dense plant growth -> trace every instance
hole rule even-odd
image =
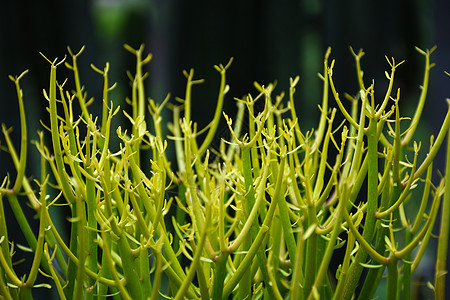
[[[302,127],[301,116],[295,108],[295,90],[300,78],[291,78],[288,94],[274,95],[275,84],[262,85],[255,83],[256,91],[237,101],[237,114],[232,118],[222,111],[227,92],[226,73],[232,61],[215,67],[221,78],[215,110],[208,125],[200,130],[190,115],[197,102],[191,98],[192,88],[204,80],[195,79],[193,70],[183,72],[187,79],[185,97],[176,104],[169,102],[169,96],[160,103],[146,97],[144,83],[147,76],[142,67],[152,59],[141,46],[138,50],[126,45],[125,49],[137,56],[135,75],[129,74],[131,85],[130,109],[122,109],[110,100],[111,84],[108,80],[109,64],[102,69],[91,67],[104,78],[101,116],[93,116],[88,108],[91,103],[79,77],[77,61],[83,49],[74,54],[69,48],[70,59],[47,61],[51,64],[49,88],[43,92],[48,105],[49,123],[42,122],[43,130],[34,144],[41,156],[41,174],[35,174],[34,180],[25,175],[29,142],[20,80],[26,73],[10,78],[16,86],[21,117],[21,142],[19,153],[11,141],[10,130],[3,126],[6,147],[17,170],[15,178],[6,176],[1,186],[0,217],[0,293],[4,299],[32,299],[34,288],[45,287],[56,289],[60,299],[97,299],[108,295],[122,299],[155,299],[162,297],[180,299],[261,299],[350,299],[360,285],[359,299],[371,298],[383,276],[387,276],[386,299],[410,299],[415,271],[428,244],[441,205],[446,213],[449,209],[448,176],[433,184],[433,161],[446,136],[450,121],[448,112],[437,136],[421,142],[413,140],[425,104],[433,49],[419,52],[425,59],[424,77],[416,111],[411,118],[402,117],[399,106],[400,90],[394,90],[394,75],[400,63],[388,58],[387,89],[382,98],[374,93],[374,82],[365,83],[360,64],[363,52],[354,52],[359,90],[354,96],[339,94],[333,80],[334,61],[329,62],[330,49],[326,52],[323,73],[319,76],[323,83],[323,97],[319,107],[321,114],[317,128],[309,131]],[[16,274],[13,254],[18,250],[6,226],[3,199],[7,200],[34,256],[28,274]],[[438,298],[444,298],[449,221],[448,214],[443,214],[436,264],[436,280],[430,284]],[[58,206],[69,206],[71,215],[69,240],[62,235],[64,228],[54,222],[53,214],[64,208]],[[73,72],[74,91],[65,90],[66,80],[57,80],[57,70],[63,64]],[[219,148],[210,147],[224,118],[229,129],[229,139],[222,138]],[[38,235],[34,234],[23,211],[33,208],[39,220]],[[111,121],[117,113],[123,113],[131,123],[111,129]],[[169,109],[174,113],[171,124],[162,119],[162,109]],[[38,273],[51,278],[51,285],[40,284]],[[175,160],[168,159],[167,146],[175,148]],[[265,103],[261,112],[254,109],[257,102]],[[119,137],[119,144],[111,147],[113,135]],[[407,209],[413,202],[421,204],[417,210]],[[337,270],[329,264],[339,259]],[[419,152],[427,153],[422,161],[418,159]],[[50,137],[50,143],[45,143],[44,135]],[[366,267],[368,275],[360,277]],[[164,136],[166,125],[170,133]],[[343,121],[336,121],[339,113]]]

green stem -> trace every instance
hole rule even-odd
[[[4,238],[1,244],[1,250],[4,257],[7,262],[8,266],[12,268],[12,264],[11,259],[9,248],[8,231],[7,232],[6,222],[3,204],[3,195],[0,190],[0,238]],[[0,277],[4,273],[2,269],[0,272]]]
[[[307,299],[307,298],[311,291],[314,281],[316,277],[316,254],[317,234],[313,231],[307,239],[306,244],[306,255],[307,259],[305,263],[304,279],[303,292],[303,299]],[[310,221],[316,218],[314,206],[308,210],[308,228],[311,226],[315,226],[315,221]]]
[[[67,286],[65,286],[65,294],[67,298],[72,297],[74,288],[75,286],[75,282],[77,266],[73,260],[69,259],[67,269],[66,282],[67,280]],[[78,258],[78,250],[79,252],[78,243],[78,228],[76,223],[72,221],[70,228],[70,245],[69,243],[70,251],[74,256]],[[71,204],[71,216],[72,220],[77,220],[77,203]],[[49,224],[51,222],[50,217],[48,217]],[[65,251],[66,253],[69,251]],[[58,238],[57,236],[54,237]]]
[[[360,293],[359,298],[362,300],[371,298],[375,292],[378,285],[382,277],[383,272],[386,268],[373,268],[368,271],[367,275]],[[401,193],[401,186],[398,184],[394,186],[390,200],[388,199],[389,189],[389,185],[386,185],[383,192],[382,197],[380,208],[385,208],[392,204],[396,202],[399,197]],[[388,228],[377,225],[378,230],[375,244],[375,248],[378,253],[383,254],[386,248],[385,243],[385,236],[388,232]],[[376,221],[381,223],[381,220]]]
[[[450,134],[447,134],[447,153],[446,157],[445,182],[445,187],[444,196],[441,215],[441,220],[437,254],[434,287],[435,295],[436,299],[445,299],[445,282],[447,270],[447,257],[449,236],[450,226],[450,217],[448,213],[450,210]]]
[[[337,299],[342,299],[342,294],[346,281],[346,279],[350,263],[351,258],[351,254],[353,250],[355,239],[354,235],[350,232],[348,232],[348,234],[346,250],[343,263],[342,262],[340,273],[338,280],[337,286],[335,290],[334,297],[331,299],[339,300]]]
[[[216,103],[216,108],[215,113],[213,119],[210,124],[210,127],[208,133],[199,149],[197,153],[198,156],[202,156],[211,143],[213,139],[216,134],[217,129],[219,125],[221,114],[222,116],[222,110],[224,101],[224,97],[227,91],[226,80],[226,71],[230,66],[233,60],[234,59],[230,59],[228,63],[225,67],[223,65],[215,66],[216,70],[220,72],[221,76],[221,80],[220,85],[218,99]]]
[[[75,203],[76,201],[71,187],[69,181],[68,175],[65,171],[64,163],[63,158],[63,154],[61,149],[59,133],[58,120],[56,93],[56,70],[57,66],[54,61],[51,66],[50,80],[49,95],[50,119],[50,125],[54,155],[56,163],[59,178],[60,178],[61,189],[69,203]]]
[[[276,210],[276,215],[271,224],[269,235],[270,233],[271,242],[270,246],[272,251],[269,255],[268,260],[267,258],[268,264],[269,279],[270,284],[278,289],[281,285],[281,275],[279,271],[280,269],[280,255],[276,255],[281,253],[281,248],[283,241],[282,227],[281,226],[280,217],[278,213],[279,211],[279,207],[277,212]]]
[[[269,229],[269,227],[263,224],[260,229],[258,233],[257,237],[252,244],[252,245],[236,271],[233,275],[226,283],[223,290],[222,299],[228,299],[228,297],[236,286],[240,281],[244,273],[250,266],[255,256],[257,251],[261,245]],[[272,215],[270,219],[274,216]]]
[[[31,249],[35,252],[38,250],[38,242],[20,205],[18,199],[16,195],[11,194],[7,195],[8,201],[15,217],[24,236],[27,242]],[[44,257],[40,259],[43,269],[47,272],[50,270],[47,262]],[[7,245],[6,240],[1,244],[6,243]],[[9,257],[9,255],[5,257]],[[9,249],[8,252],[9,254]]]
[[[430,63],[430,56],[432,52],[437,48],[435,47],[425,52],[416,47],[419,52],[425,56],[425,67],[423,81],[421,87],[421,94],[412,121],[411,119],[411,124],[407,134],[404,137],[402,141],[402,146],[406,147],[408,145],[412,138],[419,123],[420,118],[424,107],[428,89],[429,83],[429,77],[430,69],[435,65]]]
[[[222,253],[218,259],[215,263],[214,282],[213,284],[212,297],[213,300],[221,300],[222,298],[224,283],[225,278],[227,274],[227,272],[226,265],[229,254],[227,253]]]
[[[20,76],[13,80],[14,81],[19,102],[19,106],[21,129],[21,147],[19,168],[17,170],[17,175],[13,190],[14,193],[18,193],[21,189],[25,172],[26,163],[27,157],[27,142],[28,144],[27,135],[27,130],[25,113],[24,104],[19,82],[20,78],[29,71],[24,71]],[[14,78],[9,77],[12,79]]]
[[[243,169],[244,180],[245,186],[245,204],[244,208],[245,218],[248,219],[251,211],[253,211],[255,203],[255,192],[253,184],[252,169],[251,165],[250,148],[245,146],[241,146]],[[238,293],[240,299],[245,299],[251,296],[251,292],[252,280],[251,275],[251,271],[249,267],[244,273],[239,283],[239,288]],[[240,247],[240,251],[248,251],[252,244],[252,238],[253,237],[249,236],[244,239]],[[256,228],[257,224],[255,221],[252,224],[251,228]]]
[[[367,204],[367,208],[363,233],[363,239],[371,245],[373,239],[376,222],[375,214],[378,208],[378,152],[377,119],[373,116],[369,120],[368,141],[368,152],[367,156],[368,160],[368,168],[367,175],[368,179]],[[348,284],[345,286],[343,294],[343,299],[350,299],[354,292],[358,283],[364,267],[359,263],[366,263],[367,251],[362,246],[356,256],[347,279]]]
[[[278,174],[274,193],[267,213],[263,223],[259,230],[257,235],[252,244],[252,245],[242,261],[236,271],[224,286],[224,290],[222,299],[226,299],[231,293],[242,277],[246,269],[250,267],[255,255],[260,247],[267,233],[276,209],[278,200],[281,194],[283,179],[283,172],[279,171]],[[285,153],[281,155],[281,159],[280,163],[279,170],[284,170],[285,163],[286,157]]]
[[[111,272],[111,271],[108,265],[108,261],[106,255],[102,255],[101,265],[99,275],[99,277],[110,279],[113,279]],[[101,283],[97,283],[99,284],[98,290],[98,294],[100,298],[103,297],[107,298],[106,297],[106,296],[108,292],[108,286]],[[111,249],[111,240],[110,235],[104,235],[102,236],[102,240],[103,246],[106,242],[106,248],[104,245],[103,251],[106,251],[106,249]]]
[[[306,299],[310,293],[316,276],[317,235],[313,229],[311,235],[307,237],[306,246],[306,257],[308,257],[305,264],[305,272],[303,290],[303,298]],[[311,169],[310,150],[307,145],[305,152],[305,167],[304,165],[305,173],[305,190],[307,209],[307,231],[313,226],[317,226],[317,219],[315,210],[315,206],[313,196],[313,192],[310,180],[312,174],[310,173]]]
[[[209,227],[211,216],[211,206],[207,204],[206,210],[205,223],[205,227],[203,227],[199,242],[198,242],[192,263],[190,265],[189,270],[178,291],[175,297],[175,300],[180,300],[184,298],[187,291],[197,271],[197,269],[201,268],[200,259],[204,250],[204,247],[208,231],[209,231]]]
[[[296,252],[297,247],[292,229],[293,227],[290,221],[288,204],[284,197],[280,197],[278,201],[280,217],[282,227],[285,241],[288,251],[290,260],[292,265],[295,265],[296,261]],[[283,170],[279,170],[279,172],[283,172]]]
[[[411,297],[411,264],[412,254],[410,251],[405,257],[403,261],[403,269],[402,284],[399,289],[401,289],[403,294],[402,298],[405,299],[410,299]],[[411,232],[410,232],[409,228],[406,228],[405,233],[405,243],[406,245],[410,243],[412,238]]]
[[[447,113],[440,130],[437,137],[436,138],[434,143],[425,159],[420,166],[416,171],[413,176],[410,177],[410,180],[414,180],[418,178],[423,175],[428,168],[428,166],[432,163],[444,140],[450,125],[450,105],[447,112]],[[450,102],[449,99],[448,102]]]
[[[77,227],[78,236],[76,237],[78,245],[78,264],[76,270],[76,276],[73,291],[72,299],[81,299],[84,291],[85,268],[85,263],[87,255],[87,245],[85,231],[86,221],[84,204],[81,199],[77,199],[76,208],[78,219],[73,225]]]
[[[0,279],[0,292],[6,300],[13,300],[18,297],[13,298],[13,295],[11,295],[10,290],[5,283],[3,279],[3,274],[1,274]]]
[[[132,298],[124,286],[122,281],[119,277],[115,263],[112,258],[110,244],[107,242],[103,244],[103,256],[105,259],[112,276],[114,278],[113,283],[111,286],[115,286],[120,292],[120,296],[124,299],[129,300],[133,299]],[[101,233],[102,239],[103,241],[107,241],[111,240],[109,236],[105,231],[105,228],[102,227]]]
[[[297,239],[298,243],[297,242],[296,257],[296,262],[293,268],[293,274],[291,286],[291,294],[290,299],[301,299],[302,294],[300,292],[301,282],[303,282],[303,273],[302,266],[304,258],[304,241],[303,237],[304,233],[303,228],[300,224],[299,226],[299,230],[297,235]]]
[[[67,299],[64,293],[63,287],[55,270],[52,262],[54,257],[57,250],[56,247],[53,251],[53,255],[51,258],[50,256],[47,243],[45,243],[43,249],[44,247],[44,254],[47,260],[50,267],[51,277],[55,283],[57,289],[58,295],[59,296],[61,300],[65,300]]]
[[[397,263],[397,259],[393,257],[391,257],[387,266],[387,283],[386,296],[386,300],[396,300],[397,296],[397,288],[398,274]],[[407,299],[409,298],[405,298],[403,299]]]
[[[153,284],[153,290],[151,296],[151,300],[156,300],[158,299],[161,281],[162,273],[162,255],[160,245],[156,250],[156,256],[155,254],[156,263],[156,267]]]
[[[131,248],[128,242],[125,231],[123,229],[118,241],[118,244],[120,256],[122,260],[122,265],[125,279],[126,279],[127,286],[126,286],[129,293],[132,298],[138,300],[144,298],[143,295],[142,287],[140,283],[141,282],[139,278],[138,273],[135,266],[134,258],[131,253]]]
[[[142,284],[142,289],[144,297],[147,297],[152,294],[152,289],[150,277],[150,271],[149,250],[147,246],[145,246],[146,239],[141,234],[140,239],[141,245],[139,249],[139,267],[140,281]]]
[[[88,251],[87,255],[87,268],[93,272],[97,273],[97,262],[98,258],[97,251],[97,245],[96,241],[97,235],[97,221],[95,217],[96,203],[95,182],[87,178],[86,187],[87,200],[86,198],[87,207],[87,247]],[[88,284],[90,288],[86,294],[87,298],[93,299],[93,295],[96,294],[96,289],[94,289],[95,284],[95,280],[89,277]],[[91,175],[93,175],[93,168],[88,167],[87,172]]]
[[[334,250],[336,242],[338,236],[341,231],[341,222],[346,204],[346,202],[348,195],[348,186],[344,182],[342,194],[339,197],[339,201],[337,210],[335,214],[336,221],[334,227],[324,254],[322,257],[322,262],[319,267],[313,287],[308,299],[312,299],[314,290],[318,290],[323,284],[324,277],[325,277],[328,270],[329,263],[332,257]]]
[[[29,273],[28,278],[24,285],[31,289],[35,282],[40,264],[44,264],[44,262],[47,262],[46,265],[50,271],[50,268],[47,261],[43,255],[43,248],[45,236],[46,215],[47,205],[45,191],[44,189],[44,194],[41,194],[40,201],[41,199],[41,206],[39,216],[40,221],[38,234],[38,238],[35,251],[34,249],[34,257],[31,269]]]

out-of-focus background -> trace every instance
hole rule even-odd
[[[134,57],[122,48],[125,42],[136,48],[144,42],[147,52],[153,53],[153,61],[145,68],[150,74],[146,87],[148,96],[160,103],[169,91],[173,97],[184,97],[185,80],[181,70],[195,68],[195,78],[205,78],[207,82],[193,89],[194,105],[193,119],[201,125],[208,124],[217,96],[219,77],[212,65],[227,63],[231,56],[235,59],[228,74],[228,83],[231,87],[224,109],[232,115],[235,105],[233,97],[241,97],[250,92],[254,94],[253,80],[263,84],[278,80],[276,94],[287,90],[290,77],[301,75],[296,98],[298,114],[304,128],[312,128],[319,117],[317,106],[321,99],[322,83],[316,74],[323,71],[323,57],[328,46],[332,47],[331,59],[336,59],[334,78],[338,91],[355,95],[358,91],[353,58],[349,50],[350,45],[356,51],[362,47],[366,54],[362,61],[366,84],[375,79],[379,100],[383,95],[387,82],[384,73],[389,67],[384,56],[406,61],[397,71],[396,87],[401,87],[401,110],[410,116],[418,99],[423,73],[424,57],[415,51],[415,46],[425,49],[438,45],[431,59],[437,66],[431,70],[430,91],[419,132],[427,148],[429,138],[423,132],[436,134],[447,110],[446,98],[450,96],[450,78],[444,74],[444,70],[450,70],[450,2],[443,0],[388,0],[370,1],[348,0],[337,1],[315,0],[229,0],[225,1],[127,0],[18,0],[0,0],[0,122],[14,127],[15,144],[19,145],[18,107],[13,83],[8,78],[9,74],[18,75],[27,68],[31,71],[21,80],[27,111],[30,139],[37,139],[36,131],[42,129],[38,120],[47,120],[46,102],[42,96],[42,89],[48,87],[49,65],[38,52],[43,53],[51,60],[65,57],[69,45],[76,53],[84,44],[86,48],[79,61],[81,79],[89,96],[97,98],[94,110],[100,106],[102,78],[89,67],[91,63],[102,69],[107,61],[111,63],[110,80],[119,84],[110,96],[116,104],[128,109],[124,99],[131,94],[126,70],[134,71]],[[0,152],[0,178],[13,170],[9,157],[5,152]],[[434,266],[425,259],[418,273],[423,273],[425,279],[433,272]],[[60,81],[70,75],[61,66],[58,77]],[[443,171],[443,150],[435,167]],[[28,174],[36,173],[31,162]]]

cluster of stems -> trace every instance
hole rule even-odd
[[[421,94],[414,115],[410,118],[401,117],[399,105],[400,90],[393,91],[395,73],[401,62],[386,58],[390,69],[386,93],[379,99],[375,96],[374,81],[367,87],[359,63],[365,53],[351,51],[355,59],[359,90],[354,96],[344,95],[349,102],[344,104],[333,82],[334,61],[329,62],[330,48],[325,54],[323,74],[318,74],[324,85],[318,127],[305,132],[295,108],[295,90],[300,77],[291,79],[289,93],[274,95],[275,84],[262,85],[255,83],[256,92],[236,101],[237,114],[233,119],[221,110],[230,88],[226,82],[226,73],[232,61],[215,67],[221,78],[215,110],[208,125],[200,130],[190,115],[195,102],[191,97],[192,88],[204,80],[194,78],[194,71],[183,71],[187,81],[184,99],[178,99],[181,104],[170,103],[169,94],[160,104],[146,97],[144,67],[153,57],[144,54],[143,45],[137,50],[125,44],[125,49],[137,57],[135,75],[129,74],[131,85],[130,110],[122,110],[110,100],[109,63],[102,69],[91,67],[104,78],[101,117],[93,116],[89,110],[91,102],[81,84],[77,63],[83,48],[75,54],[68,47],[69,59],[50,61],[50,84],[43,97],[48,101],[49,124],[42,123],[44,130],[39,133],[40,140],[34,143],[41,156],[41,174],[31,179],[25,175],[28,144],[25,110],[19,81],[26,72],[17,77],[10,77],[16,86],[19,103],[21,131],[20,154],[16,150],[10,138],[11,130],[3,126],[6,147],[16,168],[16,178],[5,177],[0,190],[0,293],[4,299],[32,299],[34,288],[54,288],[60,299],[100,299],[108,296],[119,299],[156,299],[160,297],[182,299],[351,299],[358,288],[358,299],[371,299],[382,279],[386,278],[386,299],[410,299],[414,275],[430,239],[441,202],[445,212],[450,206],[450,176],[444,176],[437,185],[432,183],[433,161],[446,136],[450,123],[449,111],[436,138],[431,136],[424,160],[419,161],[419,151],[426,147],[412,140],[423,110],[428,89],[431,50],[416,50],[426,58]],[[17,274],[15,270],[15,244],[6,225],[3,199],[7,199],[28,245],[17,250],[30,249],[34,256],[27,274]],[[436,279],[431,286],[439,299],[445,298],[446,257],[450,220],[448,214],[443,214],[436,263]],[[62,63],[73,72],[74,91],[70,92],[58,81],[56,72]],[[64,226],[53,221],[61,206],[69,206],[69,234],[64,233]],[[229,140],[222,138],[218,148],[211,147],[223,120],[229,128]],[[39,219],[38,233],[34,234],[23,210],[32,208]],[[130,122],[114,130],[110,127],[112,118],[121,111]],[[164,107],[169,107],[173,113],[172,124],[162,120]],[[120,144],[111,147],[113,133],[117,135]],[[265,103],[258,114],[254,106],[257,101]],[[175,158],[168,157],[168,147],[175,149]],[[46,145],[44,135],[50,135],[50,145]],[[166,137],[164,125],[171,131]],[[50,283],[43,283],[44,277],[50,278]],[[362,281],[364,268],[369,270]]]

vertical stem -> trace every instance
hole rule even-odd
[[[397,298],[397,285],[398,277],[397,260],[395,257],[391,256],[391,258],[387,266],[387,283],[386,296],[386,300],[396,300]],[[405,298],[403,299],[407,299],[409,298]]]
[[[373,239],[376,220],[375,213],[378,208],[378,152],[377,119],[373,116],[369,120],[368,141],[368,152],[367,156],[368,160],[368,169],[367,174],[368,180],[367,209],[364,226],[363,234],[363,238],[371,245]],[[367,256],[367,252],[362,246],[358,252],[352,265],[348,277],[348,282],[344,289],[343,295],[343,299],[350,299],[352,296],[358,284],[363,268],[359,263],[365,263]],[[372,110],[374,110],[372,104]]]
[[[293,265],[293,272],[290,295],[290,299],[301,299],[302,294],[300,292],[300,283],[303,282],[303,272],[302,268],[304,255],[304,244],[303,235],[304,233],[303,228],[300,223],[299,230],[297,235],[297,239],[296,260],[295,265]]]
[[[87,206],[87,224],[88,228],[86,234],[87,232],[87,245],[88,249],[87,258],[87,268],[96,273],[97,273],[97,246],[96,242],[97,234],[97,222],[95,217],[96,203],[95,186],[95,182],[87,178],[86,186],[87,200],[86,198]],[[89,291],[86,296],[92,296],[96,293],[94,288],[95,284],[95,280],[90,277],[88,281],[89,287]],[[89,167],[88,172],[91,176],[93,173],[93,168]]]
[[[447,134],[447,153],[446,157],[445,182],[445,188],[442,208],[440,230],[438,242],[438,246],[436,263],[435,280],[434,284],[435,292],[435,299],[445,299],[445,281],[447,270],[447,256],[449,236],[450,222],[450,216],[448,212],[450,211],[450,134]]]
[[[122,260],[123,271],[127,284],[127,289],[131,297],[136,300],[143,299],[143,293],[139,278],[138,273],[135,267],[135,262],[132,256],[131,252],[131,248],[128,242],[125,231],[123,229],[118,241],[118,244],[120,256]]]
[[[292,229],[293,227],[290,221],[288,204],[284,197],[280,197],[279,201],[278,201],[280,217],[282,227],[285,241],[288,251],[290,260],[292,265],[295,265],[296,261],[296,251],[297,247]],[[283,172],[283,169],[278,171]]]
[[[270,232],[271,244],[270,243],[271,250],[268,256],[268,267],[269,275],[271,279],[271,284],[278,288],[281,284],[281,280],[280,282],[281,277],[279,272],[280,266],[280,252],[283,241],[284,242],[283,238],[282,229],[280,222],[280,217],[277,210],[276,214],[271,224],[270,228]],[[280,201],[281,199],[277,200]]]
[[[230,66],[233,59],[230,59],[229,63],[226,66],[220,65],[220,67],[216,66],[216,70],[220,71],[221,77],[219,92],[218,97],[216,104],[216,108],[213,119],[210,124],[211,125],[207,135],[204,140],[198,151],[198,155],[200,156],[204,153],[211,143],[213,139],[216,134],[218,126],[220,121],[220,117],[222,116],[222,110],[224,101],[224,97],[226,93],[226,69]]]
[[[22,182],[24,177],[27,157],[27,142],[28,144],[27,135],[27,130],[25,112],[23,99],[22,94],[19,83],[19,79],[28,71],[26,71],[15,80],[14,81],[16,86],[16,90],[19,102],[20,119],[21,127],[21,147],[19,168],[17,170],[17,177],[13,189],[14,192],[17,193],[19,192],[22,186]]]
[[[73,299],[79,299],[83,298],[84,284],[85,272],[86,250],[87,246],[85,232],[86,221],[84,204],[81,198],[77,200],[76,207],[76,211],[78,218],[76,222],[72,225],[77,227],[78,236],[74,238],[77,240],[74,242],[78,244],[78,259],[79,259],[76,270],[76,276],[73,289]]]
[[[344,255],[344,260],[341,266],[341,271],[338,280],[337,286],[335,290],[334,297],[334,299],[342,299],[342,294],[346,281],[347,273],[349,268],[351,257],[351,253],[353,249],[355,242],[355,238],[353,234],[349,231],[348,234],[347,242],[346,251]]]
[[[144,296],[147,297],[152,294],[152,288],[150,278],[150,270],[151,272],[149,257],[149,250],[147,246],[146,245],[146,241],[143,236],[141,234],[140,239],[141,243],[139,255],[139,263],[140,271],[139,269],[140,278],[140,282],[142,282],[142,288]]]
[[[245,186],[248,192],[246,196],[246,208],[248,215],[255,204],[255,193],[253,184],[252,169],[252,163],[260,164],[252,159],[254,154],[258,158],[258,154],[254,153],[255,147],[251,147],[243,146],[241,148],[242,154],[242,158]],[[263,246],[257,250],[257,258],[261,272],[263,280],[268,286],[269,293],[273,299],[275,297],[274,292],[275,288],[273,284],[271,284],[270,278],[268,273],[267,262],[267,257]],[[243,241],[250,241],[249,245],[246,245],[244,249],[250,248],[252,239],[255,240],[257,236],[260,227],[256,219],[253,223],[250,231],[251,235]],[[286,200],[281,196],[279,196],[284,194],[284,190],[282,190],[277,199],[278,203]],[[277,170],[276,162],[274,162],[273,166],[274,176]],[[267,161],[270,161],[270,155],[267,156]],[[265,167],[269,169],[269,166]]]
[[[314,282],[316,273],[317,235],[313,230],[311,234],[307,239],[306,244],[306,257],[308,257],[305,264],[303,298],[306,299],[310,293]],[[307,145],[305,148],[305,164],[304,168],[305,176],[305,192],[307,208],[307,231],[313,226],[317,226],[317,220],[314,200],[313,197],[313,192],[310,180],[311,176],[311,167],[310,150]]]
[[[246,146],[242,146],[241,149],[242,153],[243,173],[244,177],[246,194],[245,195],[245,210],[244,210],[247,219],[250,213],[253,208],[255,201],[255,192],[253,184],[252,169],[251,165],[250,148]],[[239,289],[238,291],[240,299],[245,299],[251,296],[251,291],[252,280],[251,275],[251,268],[248,268],[244,273],[239,283]],[[252,238],[249,236],[246,240],[245,238],[241,246],[241,251],[248,251],[248,250],[252,244]],[[255,228],[256,224],[255,221],[251,228]]]
[[[69,179],[64,167],[63,156],[60,143],[59,131],[58,124],[58,119],[56,97],[56,65],[52,63],[50,76],[49,99],[51,134],[55,160],[59,177],[60,179],[61,189],[69,203],[75,203],[76,201],[71,187],[69,184]]]
[[[346,183],[344,183],[342,192],[339,196],[339,200],[338,207],[335,213],[335,217],[336,219],[334,227],[324,254],[322,257],[322,262],[319,267],[313,288],[317,289],[323,285],[323,281],[327,271],[328,271],[328,267],[333,253],[337,238],[341,230],[341,225],[342,225],[341,221],[343,217],[343,213],[345,208],[346,201],[348,197],[348,187]],[[311,292],[308,299],[312,299],[313,293]]]
[[[402,284],[400,287],[400,291],[401,289],[403,294],[402,298],[405,299],[410,299],[411,295],[411,266],[412,254],[410,251],[405,257],[403,261],[403,269]],[[407,245],[411,242],[412,236],[410,231],[408,227],[405,230],[405,245]]]
[[[163,268],[162,261],[162,257],[161,248],[159,244],[158,246],[155,252],[156,252],[155,258],[156,262],[156,267],[154,275],[153,288],[151,296],[151,300],[156,300],[158,299],[161,282],[162,272],[162,266]]]
[[[201,269],[200,260],[201,256],[204,251],[204,247],[207,236],[209,230],[211,215],[211,205],[207,204],[206,211],[205,223],[205,227],[202,228],[202,232],[198,243],[195,248],[195,253],[191,264],[189,270],[178,291],[175,297],[175,300],[179,300],[184,298],[187,291],[194,277],[197,272],[197,269]]]
[[[73,290],[75,286],[75,281],[77,265],[73,260],[69,259],[68,264],[66,277],[67,285],[64,290],[65,290],[65,294],[67,298],[71,298],[73,294]],[[70,228],[70,242],[69,247],[74,256],[78,257],[79,248],[78,247],[78,227],[76,223],[72,221]],[[78,204],[74,202],[71,206],[71,217],[73,220],[77,220],[77,208]]]
[[[227,274],[226,263],[227,263],[228,253],[222,253],[218,259],[215,263],[214,283],[213,284],[212,299],[215,300],[221,300],[222,298],[223,289],[224,285],[224,281]]]
[[[306,255],[307,259],[305,263],[304,280],[303,299],[306,299],[310,293],[316,276],[316,254],[317,248],[316,250],[317,236],[314,230],[309,237],[306,242]],[[314,226],[315,222],[314,220],[316,216],[314,206],[313,206],[308,209],[308,226]]]
[[[108,266],[108,261],[105,253],[102,256],[100,272],[99,273],[99,277],[101,277],[109,279],[113,279],[111,272],[111,271]],[[99,287],[98,288],[98,294],[100,298],[104,297],[105,299],[108,292],[108,286],[104,285],[105,284],[98,283]],[[103,247],[103,253],[107,249],[111,249],[111,239],[109,234],[105,234],[103,235],[102,236],[102,243],[106,244],[108,245]]]
[[[253,243],[248,252],[245,256],[235,273],[231,277],[224,287],[223,298],[227,298],[240,280],[244,272],[244,269],[249,268],[254,257],[254,256],[261,247],[261,245],[265,239],[269,227],[272,222],[273,218],[277,205],[278,200],[281,195],[283,195],[284,191],[281,186],[283,182],[283,172],[278,172],[274,193],[268,210],[263,223],[259,230],[257,235],[253,242]],[[278,169],[283,170],[285,166],[286,153],[282,153],[280,160],[280,165]],[[267,284],[271,284],[268,280]]]

